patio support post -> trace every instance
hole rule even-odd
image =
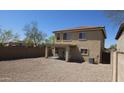
[[[48,58],[48,47],[46,45],[45,50],[45,58]]]
[[[69,60],[70,47],[68,45],[66,48],[65,59],[65,61],[68,62]]]
[[[56,48],[54,46],[53,51],[53,55],[55,58],[55,50]]]

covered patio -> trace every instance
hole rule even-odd
[[[47,58],[51,55],[49,54],[51,50],[52,52],[52,56],[54,57],[58,56],[59,59],[63,59],[67,62],[70,60],[71,56],[71,49],[76,47],[76,45],[74,44],[52,44],[54,45],[48,44],[50,45],[46,45],[45,50],[45,58]]]

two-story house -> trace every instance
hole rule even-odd
[[[95,27],[87,26],[83,26],[81,27],[69,29],[66,29],[52,32],[55,34],[55,38],[54,51],[55,54],[58,54],[59,58],[65,59],[66,61],[70,61],[77,60],[81,62],[86,61],[86,62],[89,61],[89,58],[95,59],[93,60],[97,63],[98,63],[102,61],[102,53],[104,50],[104,46],[106,35],[105,31],[105,27]]]
[[[117,34],[115,39],[117,40],[117,51],[124,52],[124,24],[123,22],[119,28],[119,30]]]

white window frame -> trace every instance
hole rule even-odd
[[[63,39],[64,41],[68,41],[72,40],[72,34],[68,32],[66,32],[67,37],[66,38],[65,40],[64,37],[65,32],[64,34],[63,32]]]
[[[79,40],[86,40],[86,33],[84,32],[79,32],[78,39],[79,37]],[[84,34],[84,38],[83,36],[82,34],[82,39],[80,37],[80,33]]]
[[[81,55],[89,55],[89,49],[85,48],[80,48],[80,51]],[[81,49],[86,49],[87,51],[87,53],[81,53]]]

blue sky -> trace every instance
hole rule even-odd
[[[34,21],[36,21],[38,24],[39,29],[44,32],[49,36],[52,35],[52,32],[61,29],[70,28],[74,27],[85,26],[105,26],[107,35],[107,38],[105,43],[105,47],[109,47],[111,44],[115,44],[115,36],[118,30],[118,26],[114,27],[111,22],[106,16],[105,11],[96,11],[90,10],[92,11],[85,11],[81,10],[79,11],[75,10],[55,11],[48,10],[36,11],[37,10],[31,11],[18,11],[9,11],[5,10],[7,11],[0,11],[0,27],[4,29],[9,29],[13,31],[14,33],[18,33],[19,34],[21,39],[25,38],[24,37],[24,33],[23,28],[25,25],[26,24],[28,24]]]

